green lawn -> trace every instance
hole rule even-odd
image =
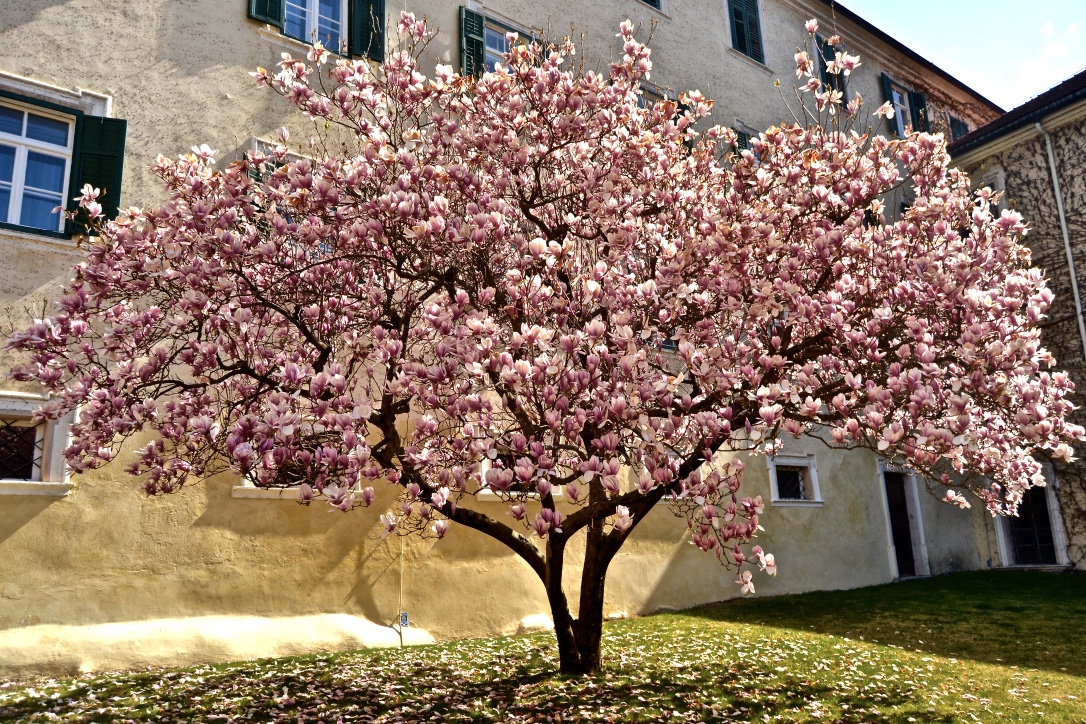
[[[684,612],[609,623],[605,635],[606,669],[594,678],[572,679],[555,676],[556,652],[550,635],[470,640],[403,650],[364,651],[181,669],[86,675],[74,679],[0,683],[0,721],[288,721],[292,722],[447,721],[779,721],[890,722],[1029,721],[1086,722],[1086,576],[987,572],[962,574],[851,591],[735,601]]]

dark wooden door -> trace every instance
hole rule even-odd
[[[1008,519],[1014,554],[1014,563],[1020,565],[1055,565],[1057,561],[1045,488],[1035,487],[1029,489],[1023,497],[1018,509],[1018,515]]]
[[[895,550],[899,576],[909,576],[916,575],[916,571],[905,487],[905,479],[902,473],[885,471],[884,475],[892,537]]]

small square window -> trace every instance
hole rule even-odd
[[[956,140],[968,134],[970,131],[968,124],[963,120],[955,116],[951,115],[949,117],[949,122],[951,134],[951,140]]]
[[[778,456],[769,460],[773,503],[790,504],[808,504],[821,505],[821,500],[813,457]]]
[[[784,500],[813,500],[813,493],[811,487],[809,471],[808,467],[792,466],[776,466],[778,492],[778,498]]]
[[[33,481],[40,480],[42,457],[44,445],[44,425],[31,425],[27,420],[5,419],[0,418],[0,480],[14,480]]]

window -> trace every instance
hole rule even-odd
[[[992,211],[993,215],[998,216],[1004,207],[1003,200],[1006,192],[1005,179],[1005,174],[1002,167],[995,167],[988,170],[977,176],[970,186],[974,192],[988,186],[995,193],[999,195],[999,200],[992,204]]]
[[[335,50],[343,46],[345,18],[347,14],[346,0],[286,0],[283,30],[285,35],[306,42],[318,39],[325,47]]]
[[[12,103],[0,104],[0,221],[15,225],[58,232],[62,230],[62,217],[57,207],[63,207],[67,195],[74,136],[74,117],[48,114],[36,108]]]
[[[735,125],[733,129],[736,134],[736,141],[734,149],[736,154],[741,154],[742,151],[749,150],[754,154],[755,162],[760,164],[761,160],[760,153],[754,150],[751,145],[751,140],[759,137],[759,132],[753,128],[736,119]]]
[[[661,0],[641,0],[646,4],[658,10],[661,10]]]
[[[77,210],[73,198],[85,183],[101,189],[99,200],[109,218],[115,217],[119,208],[125,138],[127,125],[124,120],[87,115],[82,111],[0,89],[0,227],[67,237],[79,230],[78,225],[66,222],[57,207]]]
[[[511,49],[507,33],[521,33],[516,28],[462,6],[460,10],[461,32],[461,72],[465,75],[479,76],[482,72],[493,71],[502,60],[503,55]]]
[[[774,504],[793,505],[822,505],[813,455],[808,456],[778,456],[768,459],[773,500]]]
[[[26,420],[0,418],[0,480],[10,480],[33,481],[40,480],[40,476],[44,438],[44,425],[32,425]]]
[[[758,4],[757,0],[728,0],[732,45],[734,49],[756,61],[764,64],[764,58],[760,27]]]
[[[32,425],[32,414],[45,400],[41,396],[15,392],[0,392],[0,495],[66,495],[72,486],[68,479],[62,452],[68,444],[68,427],[74,415]]]
[[[968,124],[963,120],[953,115],[949,115],[949,120],[951,140],[956,140],[968,134],[970,131]]]
[[[925,95],[909,90],[894,80],[888,74],[882,73],[882,80],[884,99],[892,104],[895,112],[894,118],[888,120],[892,132],[899,138],[904,138],[908,133],[910,129],[921,132],[930,132]]]
[[[829,89],[844,92],[846,76],[840,73],[830,73],[828,69],[828,63],[834,61],[836,56],[836,50],[835,46],[830,45],[827,39],[822,36],[816,36],[816,41],[818,52],[818,64],[820,79],[825,87]]]
[[[384,61],[385,41],[385,0],[249,0],[247,16],[279,28],[284,35],[306,42],[319,41],[328,49],[338,53],[346,52],[353,56],[364,56],[378,62]]]

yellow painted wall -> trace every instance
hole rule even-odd
[[[344,514],[282,500],[236,498],[225,475],[166,498],[146,499],[117,464],[78,478],[68,497],[0,495],[0,674],[193,661],[391,643],[389,625],[400,608],[400,540],[382,538],[377,518],[392,495],[386,489],[375,508]],[[193,0],[28,0],[0,5],[0,88],[15,75],[63,89],[83,89],[112,97],[112,115],[129,120],[123,199],[125,205],[149,205],[161,199],[160,187],[147,168],[159,152],[171,156],[206,141],[227,160],[240,156],[252,137],[272,137],[283,123],[304,140],[308,126],[271,92],[257,90],[247,72],[258,66],[273,67],[284,49],[300,55],[303,47],[245,18],[243,0],[208,2]],[[618,51],[613,35],[620,19],[656,20],[653,82],[677,90],[698,86],[716,100],[715,122],[764,127],[787,117],[773,79],[792,84],[792,56],[805,19],[826,6],[781,0],[762,1],[767,67],[732,52],[721,0],[668,3],[670,15],[655,12],[637,0],[604,0],[572,19],[569,4],[552,0],[494,0],[484,9],[526,26],[564,31],[572,20],[586,35],[583,50],[591,62]],[[873,455],[832,451],[808,440],[785,451],[815,452],[824,505],[816,508],[766,507],[764,547],[778,556],[780,576],[756,578],[759,595],[875,584],[892,579],[878,469]],[[404,548],[403,595],[419,640],[513,632],[537,625],[546,608],[542,587],[525,564],[478,533],[454,527],[443,542],[408,540]],[[631,615],[729,598],[738,592],[732,575],[688,543],[684,524],[663,507],[639,528],[612,566],[607,593],[607,613]],[[17,319],[26,301],[52,295],[48,280],[63,279],[78,253],[69,245],[0,231],[0,303]],[[408,3],[442,29],[430,57],[458,64],[457,5],[431,0]],[[945,549],[966,567],[977,565],[975,514],[961,513],[946,525]],[[856,88],[879,105],[878,63],[870,60],[857,76]],[[762,459],[749,465],[748,492],[769,498],[768,469]],[[477,502],[479,508],[505,515],[497,502]]]

